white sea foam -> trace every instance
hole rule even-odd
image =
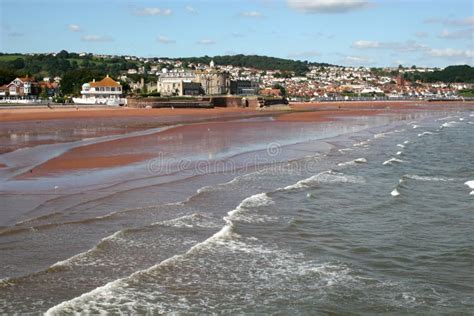
[[[420,181],[427,181],[440,182],[444,182],[453,181],[454,179],[442,177],[430,176],[424,176],[407,174],[407,175],[402,176],[405,178]]]
[[[109,236],[102,238],[97,245],[90,249],[84,252],[79,253],[69,258],[55,263],[48,268],[49,269],[54,269],[60,267],[65,267],[74,265],[83,261],[87,256],[87,255],[91,253],[97,249],[99,244],[108,241],[118,238],[118,236],[124,231],[120,230]]]
[[[463,183],[471,189],[474,189],[474,180],[469,180],[471,181],[465,181],[467,182]]]
[[[345,148],[337,150],[341,153],[343,153],[347,151],[353,151],[353,149],[351,148]]]
[[[406,140],[402,143],[407,144],[410,142],[407,140]]]
[[[391,196],[395,197],[400,195],[399,191],[395,188],[393,191],[392,189]]]
[[[207,228],[214,228],[218,227],[218,226],[202,215],[195,213],[193,214],[184,216],[173,219],[155,223],[152,225],[157,225],[164,226],[180,228],[192,228],[196,227]]]
[[[444,123],[440,126],[443,128],[447,128],[455,126],[458,122],[454,121],[452,121]]]
[[[396,163],[400,163],[404,162],[403,160],[396,158],[391,158],[388,160],[383,162],[383,165],[386,165]]]
[[[351,161],[340,163],[338,163],[338,166],[342,166],[355,165],[363,163],[367,163],[367,159],[365,158],[358,158],[356,159]]]
[[[396,146],[401,148],[405,148],[405,145],[401,144],[397,144]]]
[[[415,129],[419,127],[418,125],[412,125],[412,128]]]
[[[474,195],[474,180],[469,180],[471,181],[466,181],[464,184],[469,187],[469,188],[473,190],[473,191],[470,192],[470,195]]]
[[[401,151],[399,151],[395,154],[399,156],[403,154],[403,152]]]
[[[306,179],[298,181],[298,182],[292,185],[287,186],[282,190],[291,190],[296,189],[305,188],[318,183],[343,183],[364,184],[365,180],[363,177],[346,175],[342,173],[339,173],[331,171],[325,171]]]
[[[437,134],[432,132],[426,131],[422,133],[419,133],[418,136],[419,137],[427,135],[430,135]]]
[[[45,315],[60,315],[73,312],[78,306],[81,310],[86,305],[99,299],[109,300],[113,291],[126,288],[129,280],[132,280],[141,275],[146,274],[161,266],[166,266],[172,264],[190,254],[205,248],[212,243],[221,242],[224,240],[232,240],[232,230],[233,226],[232,219],[238,214],[248,208],[258,206],[267,205],[274,202],[264,193],[260,193],[244,199],[234,210],[228,212],[224,218],[225,225],[217,232],[206,240],[191,247],[186,253],[173,256],[145,270],[137,271],[127,277],[115,280],[93,290],[83,294],[68,301],[63,302],[53,307],[46,311]],[[94,307],[98,307],[98,304],[92,303]]]
[[[371,141],[370,139],[368,140],[362,141],[358,143],[354,144],[353,143],[353,147],[363,147],[367,146],[370,142]]]

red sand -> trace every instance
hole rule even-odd
[[[76,119],[93,118],[136,117],[154,117],[187,116],[197,118],[205,118],[214,115],[223,114],[256,113],[255,109],[231,108],[197,109],[146,109],[124,108],[81,108],[78,110],[71,108],[62,108],[46,109],[42,108],[34,109],[29,108],[27,109],[0,109],[0,122],[18,121]]]
[[[290,106],[295,110],[291,112],[257,111],[253,109],[229,108],[203,109],[129,109],[125,108],[89,109],[58,109],[52,110],[44,109],[0,110],[0,121],[58,120],[57,124],[66,124],[69,119],[87,118],[126,117],[132,119],[136,117],[154,117],[158,118],[168,117],[175,124],[183,122],[201,121],[209,117],[228,119],[238,119],[251,116],[274,116],[278,122],[320,122],[337,120],[338,117],[357,116],[368,116],[410,109],[445,109],[453,105],[460,106],[459,102],[441,105],[425,102],[345,102],[339,103],[297,103]],[[75,148],[60,156],[46,162],[33,170],[20,176],[28,178],[63,172],[95,168],[103,168],[114,167],[143,161],[155,156],[160,149],[171,149],[175,155],[186,149],[180,147],[192,145],[186,150],[193,150],[192,146],[200,146],[210,123],[199,124],[188,124],[150,135],[132,137],[79,147]],[[229,121],[225,123],[225,133],[231,138],[235,129],[242,128],[240,123],[233,121]],[[267,124],[276,124],[271,122],[256,122],[251,125],[252,130],[258,131],[258,125]],[[473,103],[466,103],[461,105],[473,108]],[[225,146],[225,144],[211,144],[216,147]],[[184,136],[189,138],[184,141],[179,139]]]

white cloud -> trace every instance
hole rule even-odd
[[[364,0],[287,0],[288,5],[292,8],[306,13],[343,13],[366,8],[372,4],[368,1]]]
[[[352,46],[355,48],[362,49],[376,48],[380,48],[380,43],[377,41],[370,41],[361,40],[354,42]]]
[[[446,49],[430,49],[426,54],[432,57],[444,58],[457,59],[471,59],[471,64],[474,57],[474,51],[472,50],[463,50],[448,48],[444,48]]]
[[[435,18],[428,18],[424,20],[425,23],[429,23],[440,24],[455,26],[467,26],[474,25],[474,16],[467,16],[469,17],[455,19]]]
[[[360,40],[353,43],[351,47],[358,49],[382,49],[391,50],[399,52],[406,52],[423,51],[428,49],[428,46],[413,41],[399,42],[388,42],[370,41]]]
[[[171,39],[165,36],[159,35],[161,36],[158,36],[157,40],[159,43],[166,44],[173,44],[177,42],[173,39]]]
[[[246,12],[241,12],[240,15],[244,17],[256,18],[260,18],[264,16],[259,12],[257,11],[248,11]]]
[[[321,53],[315,50],[309,50],[311,51],[307,51],[292,53],[288,54],[288,57],[291,58],[307,58],[316,57],[321,55]]]
[[[80,26],[76,24],[70,24],[69,23],[68,28],[71,32],[81,32],[82,30]]]
[[[81,40],[87,42],[109,42],[113,41],[113,38],[107,36],[97,35],[86,35],[81,37]]]
[[[204,45],[211,45],[215,44],[215,41],[214,41],[210,39],[202,39],[198,41],[197,44]]]
[[[439,35],[440,38],[447,39],[470,39],[472,40],[474,32],[474,28],[469,29],[454,31],[443,30]]]
[[[185,10],[190,13],[193,14],[198,14],[197,10],[193,7],[189,5],[187,5],[186,7],[185,5]]]
[[[345,56],[341,61],[342,64],[360,66],[371,65],[375,63],[375,61],[371,58],[363,56]]]
[[[135,11],[135,15],[140,16],[168,16],[172,14],[172,10],[170,9],[164,9],[153,7],[155,8],[146,8],[140,9]]]

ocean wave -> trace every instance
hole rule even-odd
[[[383,162],[382,164],[385,165],[396,163],[400,163],[404,162],[403,160],[396,158],[391,158],[388,160]]]
[[[400,195],[399,191],[398,191],[396,187],[395,189],[391,191],[391,196],[395,197]]]
[[[466,181],[464,184],[469,187],[469,188],[473,190],[473,191],[470,192],[470,195],[474,195],[474,180],[469,180],[471,181]]]
[[[419,137],[427,135],[432,135],[437,134],[432,132],[426,131],[422,133],[419,133],[418,136]]]
[[[215,224],[208,218],[200,214],[195,213],[193,214],[184,216],[173,219],[154,223],[152,226],[163,226],[179,228],[193,228],[197,227],[204,228],[215,228],[219,227]]]
[[[263,214],[252,209],[264,206],[274,205],[275,203],[266,193],[262,193],[253,196],[245,200],[236,208],[235,212],[230,215],[232,215],[231,220],[235,222],[257,223],[274,222],[278,221],[278,217],[265,214]]]
[[[444,121],[452,119],[456,117],[457,116],[449,116],[441,118],[434,120],[437,121]]]
[[[358,158],[356,159],[351,161],[340,163],[338,163],[338,166],[342,166],[355,165],[363,163],[367,163],[367,159],[365,158]]]
[[[77,264],[84,263],[84,259],[89,255],[95,251],[99,249],[100,245],[106,242],[108,242],[114,239],[117,239],[119,235],[123,233],[123,230],[120,230],[109,236],[102,238],[96,246],[84,252],[79,253],[69,258],[55,263],[48,268],[47,271],[54,271],[58,269],[59,268],[70,267]]]
[[[397,151],[396,155],[399,156],[403,154],[403,152],[401,151]]]
[[[443,123],[440,128],[449,128],[454,126],[459,122],[454,121],[450,121],[450,122]]]
[[[429,181],[442,182],[453,181],[454,179],[442,177],[430,176],[425,176],[406,174],[408,175],[404,175],[403,178],[408,179],[420,181]]]
[[[258,297],[263,292],[271,293],[276,289],[284,288],[295,293],[311,290],[319,290],[336,286],[353,287],[363,287],[366,281],[362,279],[346,264],[337,262],[319,262],[308,260],[300,253],[292,253],[272,245],[263,245],[254,238],[237,237],[230,240],[217,239],[212,243],[213,247],[206,247],[170,258],[149,269],[135,273],[126,278],[116,280],[73,299],[56,305],[47,311],[45,315],[61,315],[67,313],[101,314],[113,313],[140,314],[140,310],[153,314],[188,313],[191,309],[205,314],[213,313],[222,301],[222,286],[226,286],[225,291],[232,296],[227,302],[226,310],[241,315],[242,299],[253,293]],[[233,264],[228,264],[219,260],[224,256]],[[311,283],[300,282],[303,279],[312,279]],[[248,304],[258,304],[258,299],[254,302],[247,301]],[[191,285],[194,290],[185,291]],[[279,296],[268,299],[278,300]]]
[[[364,147],[368,146],[368,145],[371,141],[372,140],[368,139],[364,141],[362,141],[358,143],[353,144],[353,147]]]
[[[353,149],[351,148],[344,148],[337,150],[341,153],[343,153],[347,151],[353,151]]]
[[[127,277],[118,279],[108,283],[91,291],[52,307],[44,315],[60,315],[64,313],[72,312],[76,307],[83,311],[84,305],[93,301],[100,296],[109,299],[112,291],[127,287],[127,281],[134,280],[140,278],[140,276],[145,275],[161,267],[172,265],[177,261],[189,255],[204,249],[213,243],[225,240],[231,240],[233,235],[233,224],[232,219],[245,210],[254,207],[267,205],[273,202],[265,193],[261,193],[249,197],[245,199],[233,210],[229,211],[223,219],[225,224],[220,230],[210,237],[202,242],[195,245],[189,249],[186,253],[173,256],[147,269],[134,272],[134,273]],[[112,236],[107,238],[112,238]],[[119,234],[120,232],[115,233]]]
[[[384,132],[378,133],[373,136],[374,140],[375,139],[383,138],[389,135],[398,133],[406,131],[406,129],[398,129],[400,130],[395,130]]]
[[[298,181],[297,183],[284,187],[283,190],[290,190],[311,187],[311,185],[319,183],[343,183],[364,184],[366,180],[362,177],[358,176],[344,175],[346,174],[330,171],[325,171],[306,179]]]
[[[397,144],[396,146],[401,148],[405,148],[405,145],[401,144]]]

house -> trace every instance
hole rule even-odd
[[[55,82],[43,81],[38,83],[41,92],[46,91],[47,96],[50,97],[54,96],[55,95],[59,92],[59,83]]]
[[[230,83],[230,92],[231,94],[242,95],[253,95],[257,94],[258,88],[258,83],[252,80],[244,80],[238,79],[236,80],[231,80]]]
[[[182,96],[184,92],[183,87],[184,83],[190,83],[195,80],[195,76],[194,72],[190,71],[176,72],[168,72],[164,70],[159,76],[157,82],[157,91],[163,96]]]
[[[74,103],[85,104],[93,104],[116,105],[122,105],[126,103],[125,99],[121,99],[122,91],[122,86],[117,82],[111,78],[107,75],[105,78],[100,81],[95,81],[95,79],[91,82],[83,84],[81,92],[82,98],[73,98]]]
[[[6,98],[4,97],[8,96],[8,85],[6,84],[1,86],[0,87],[0,98]]]
[[[39,91],[38,84],[35,79],[36,78],[25,76],[27,77],[18,78],[14,79],[11,83],[7,85],[8,91],[8,95],[10,99],[36,99]]]

